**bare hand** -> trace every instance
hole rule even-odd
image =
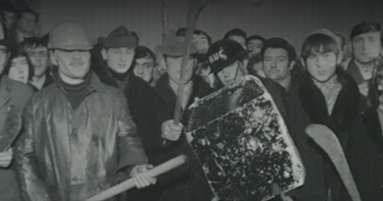
[[[5,152],[0,152],[0,167],[5,168],[7,168],[11,163],[13,156],[13,151],[14,150],[10,149]]]
[[[134,179],[135,185],[138,189],[139,189],[152,185],[156,183],[157,179],[151,177],[146,174],[148,170],[152,169],[154,167],[151,165],[139,165],[134,168],[130,174]]]
[[[177,124],[175,124],[173,120],[166,120],[162,125],[162,137],[168,140],[173,141],[177,141],[179,138],[182,132],[183,126],[181,123]]]

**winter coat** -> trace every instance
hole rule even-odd
[[[172,142],[164,140],[162,137],[162,131],[161,127],[163,122],[171,118],[171,116],[166,109],[166,104],[156,90],[143,80],[133,75],[133,72],[128,72],[124,80],[120,81],[113,77],[108,67],[105,65],[101,67],[98,67],[96,72],[99,76],[101,81],[107,85],[119,88],[124,94],[127,100],[134,124],[136,124],[138,132],[149,160],[149,163],[155,166],[160,164],[170,159],[174,155],[168,156],[168,149],[173,149]],[[168,179],[166,175],[163,175],[158,178],[157,184],[143,189],[133,189],[128,192],[128,198],[131,200],[146,200],[155,201],[162,192],[163,187],[161,185],[163,181]]]
[[[308,200],[313,201],[326,201],[326,192],[325,185],[322,153],[315,144],[305,132],[306,126],[310,124],[310,120],[305,111],[302,105],[299,93],[299,77],[294,75],[291,79],[291,83],[289,88],[284,95],[284,101],[287,113],[286,125],[288,126],[289,133],[301,157],[305,169],[306,175],[305,181],[303,186],[288,193],[296,200],[299,201],[304,201]]]
[[[196,200],[201,201],[209,201],[212,199],[213,195],[202,168],[197,158],[187,140],[185,135],[181,135],[180,139],[171,145],[172,148],[167,150],[166,154],[169,158],[182,154],[189,156],[189,160],[187,163],[176,170],[168,174],[168,177],[173,179],[164,184],[164,192],[159,201],[192,201]],[[165,99],[167,111],[170,119],[174,115],[177,97],[169,84],[169,75],[163,74],[156,84],[156,88],[163,99]],[[204,79],[196,75],[194,78],[193,88],[189,100],[188,106],[194,102],[195,98],[201,98],[213,92],[208,83],[206,83]]]
[[[336,101],[331,115],[328,114],[327,107],[324,97],[320,90],[313,82],[309,75],[305,74],[298,76],[295,83],[287,94],[286,99],[286,105],[288,113],[289,131],[302,158],[306,171],[306,180],[304,186],[296,190],[294,196],[299,200],[307,200],[320,201],[325,200],[330,187],[334,201],[349,201],[350,198],[334,166],[325,152],[308,137],[304,130],[307,125],[312,123],[325,125],[331,129],[338,138],[344,151],[354,178],[363,200],[377,200],[377,192],[369,188],[373,179],[372,174],[367,174],[366,172],[370,166],[379,167],[378,154],[379,147],[370,135],[366,133],[365,114],[367,107],[365,99],[359,92],[358,87],[354,80],[345,72],[339,68],[336,73],[339,82],[342,86]]]
[[[147,163],[147,159],[130,114],[125,97],[121,92],[100,82],[99,78],[93,74],[89,86],[90,92],[84,99],[77,109],[73,110],[63,88],[55,83],[36,93],[31,99],[25,108],[23,116],[24,130],[17,144],[16,159],[16,170],[22,190],[22,198],[27,201],[70,201],[72,184],[75,178],[71,178],[72,159],[71,150],[74,146],[85,154],[82,166],[85,166],[86,170],[82,187],[89,197],[117,184],[117,172],[128,169],[136,165]],[[78,145],[72,145],[75,141]],[[81,201],[83,198],[76,199]]]
[[[46,79],[42,87],[42,89],[45,88],[54,82],[53,78],[50,74],[50,72],[47,72],[46,75]],[[36,92],[41,90],[37,88],[37,87],[30,83],[28,83],[34,90]]]
[[[354,131],[350,137],[349,147],[347,150],[347,159],[353,176],[358,188],[362,201],[370,201],[381,200],[383,197],[383,137],[382,126],[379,121],[378,112],[377,108],[369,108],[364,114],[359,123],[358,129]],[[341,194],[341,200],[350,200],[350,199],[345,189],[342,189]]]
[[[33,94],[33,91],[31,87],[21,82],[16,81],[9,79],[7,75],[2,75],[0,83],[0,136],[3,131],[4,125],[7,119],[7,114],[10,106],[14,106],[20,108],[21,111],[25,104]],[[16,201],[21,200],[19,188],[16,179],[14,171],[12,170],[14,167],[14,161],[9,168],[0,168],[0,200],[5,200]]]

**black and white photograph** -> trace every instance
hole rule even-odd
[[[383,0],[0,0],[0,201],[383,201]]]

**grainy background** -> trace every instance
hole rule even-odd
[[[209,0],[209,4],[203,11],[197,24],[197,28],[204,30],[215,40],[221,39],[226,31],[233,28],[242,28],[249,34],[260,34],[266,37],[281,36],[288,39],[299,49],[305,36],[311,31],[318,28],[325,27],[337,32],[342,32],[348,35],[354,25],[363,20],[373,20],[383,23],[383,0],[261,0],[261,5],[256,5],[250,0]],[[140,34],[142,44],[152,48],[161,41],[161,0],[24,0],[33,2],[38,9],[41,17],[41,33],[45,34],[57,23],[64,20],[73,20],[83,24],[88,30],[94,40],[99,36],[105,36],[114,28],[120,25],[124,25]],[[186,25],[186,16],[187,0],[167,0],[169,4],[169,28],[175,28]]]

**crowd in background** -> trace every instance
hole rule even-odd
[[[248,35],[243,29],[233,29],[224,34],[222,39],[215,41],[204,31],[196,29],[192,35],[192,44],[186,67],[180,76],[187,29],[183,28],[168,33],[164,41],[154,49],[140,45],[139,35],[123,26],[115,28],[105,37],[100,37],[96,44],[91,44],[86,31],[83,26],[73,22],[60,23],[44,36],[37,36],[38,14],[29,8],[17,10],[10,3],[3,1],[0,7],[2,35],[0,43],[0,132],[4,127],[11,104],[24,109],[22,133],[12,148],[0,153],[0,200],[8,201],[21,200],[83,200],[129,177],[136,177],[136,189],[132,190],[114,200],[212,200],[214,196],[202,168],[188,143],[194,138],[182,133],[182,119],[184,112],[193,102],[237,81],[248,74],[259,78],[272,97],[284,120],[305,167],[306,174],[305,185],[286,194],[289,200],[304,201],[344,201],[350,198],[338,174],[326,154],[310,140],[304,129],[310,124],[323,124],[334,132],[341,144],[362,199],[366,201],[377,201],[383,198],[383,100],[381,92],[383,88],[383,28],[378,22],[362,21],[354,26],[348,36],[322,28],[307,34],[300,52],[283,36],[271,38],[258,35]],[[151,178],[145,174],[147,170],[181,154],[187,154],[190,159],[187,164],[157,178]],[[180,125],[173,122],[180,84],[184,87]]]

